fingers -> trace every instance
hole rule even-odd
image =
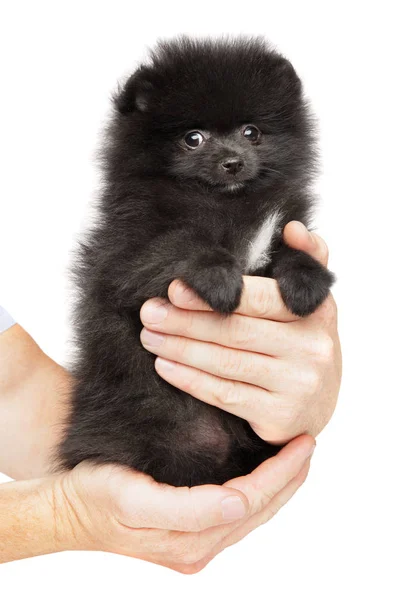
[[[148,476],[141,473],[132,472],[124,468],[114,468],[108,481],[116,505],[120,523],[129,528],[149,528],[189,532],[195,532],[243,518],[248,510],[248,503],[244,493],[228,488],[212,485],[205,485],[192,488],[177,488],[163,484],[159,484]]]
[[[312,232],[309,232],[305,226],[301,222],[295,221],[291,221],[284,229],[284,240],[287,245],[298,250],[301,250],[307,253],[320,262],[323,266],[327,266],[328,260],[328,247],[322,238],[318,235]]]
[[[289,443],[276,456],[269,459],[248,475],[230,480],[222,486],[206,485],[189,488],[176,488],[163,484],[159,484],[147,475],[132,472],[124,468],[116,468],[109,481],[118,506],[124,517],[122,523],[128,527],[153,528],[192,532],[202,531],[208,528],[249,517],[263,510],[289,482],[297,476],[314,450],[315,442],[311,436],[303,435]]]
[[[205,485],[194,488],[177,488],[157,483],[150,477],[118,465],[104,465],[99,467],[87,461],[82,463],[67,475],[75,500],[73,508],[83,520],[84,529],[92,530],[88,538],[93,538],[97,549],[99,539],[100,548],[152,561],[185,573],[195,573],[202,569],[216,553],[243,536],[254,527],[270,518],[290,496],[297,485],[303,481],[302,470],[314,447],[315,442],[311,436],[305,435],[294,440],[279,452],[277,456],[265,462],[249,475],[228,481],[222,486]],[[92,539],[85,548],[93,548]],[[101,525],[105,525],[101,537]]]
[[[283,302],[277,284],[273,279],[260,277],[244,276],[244,287],[241,302],[235,313],[283,322],[296,321],[297,317],[288,311]],[[309,232],[303,224],[297,221],[292,221],[285,226],[284,233],[284,240],[289,246],[306,252],[326,267],[328,262],[328,247],[322,238],[313,232]],[[175,280],[170,284],[168,292],[170,301],[176,306],[187,310],[210,311],[209,306],[181,281]]]
[[[250,515],[257,513],[267,507],[275,497],[292,479],[298,475],[308,458],[310,458],[315,448],[315,441],[313,437],[308,435],[302,435],[292,441],[283,448],[280,451],[276,456],[267,460],[250,474],[250,475],[233,479],[223,485],[226,487],[230,486],[234,489],[238,489],[245,495],[248,500],[250,511]]]
[[[244,286],[240,303],[235,312],[239,314],[282,322],[289,322],[298,320],[300,318],[288,311],[281,297],[279,289],[275,280],[269,278],[249,276],[243,276]],[[187,310],[206,311],[211,311],[210,307],[180,280],[174,280],[170,285],[168,291],[169,298],[173,305]]]
[[[223,487],[231,486],[243,491],[249,502],[249,511],[246,518],[231,524],[209,529],[200,535],[199,543],[194,533],[187,533],[184,537],[184,546],[190,548],[187,564],[183,568],[184,572],[198,572],[217,554],[224,548],[245,536],[250,531],[271,518],[302,484],[307,473],[308,465],[315,443],[313,437],[304,435],[292,441],[275,457],[266,461],[250,474],[225,483]]]
[[[206,342],[216,343],[223,346],[279,357],[295,351],[301,346],[301,334],[292,328],[287,328],[278,322],[233,314],[225,318],[213,312],[197,311],[187,311],[176,307],[162,299],[158,298],[147,301],[142,307],[140,315],[143,325],[148,329],[173,335],[177,335]]]
[[[299,399],[287,400],[281,395],[276,394],[257,386],[218,377],[200,370],[159,358],[155,362],[155,368],[157,372],[164,380],[201,401],[219,408],[248,421],[258,436],[271,443],[281,444],[289,440],[302,430],[300,422],[296,416]]]
[[[143,328],[141,332],[141,342],[146,349],[160,357],[202,370],[222,378],[249,383],[274,391],[282,391],[286,385],[285,371],[282,361],[257,353],[247,352],[182,337],[169,335],[165,336]]]
[[[296,476],[291,480],[287,484],[283,489],[279,491],[264,509],[247,519],[243,520],[241,524],[237,524],[213,549],[210,555],[203,558],[203,566],[209,562],[211,558],[226,548],[236,543],[245,537],[251,532],[260,526],[268,522],[272,517],[276,515],[279,511],[295,494],[305,481],[310,469],[310,464],[311,456],[305,462],[302,468]]]

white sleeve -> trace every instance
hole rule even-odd
[[[9,328],[16,323],[15,321],[4,308],[0,306],[0,334]]]

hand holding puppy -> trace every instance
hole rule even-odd
[[[341,377],[341,355],[337,329],[336,305],[331,295],[311,316],[302,319],[289,312],[282,301],[276,282],[272,279],[245,276],[242,299],[236,313],[226,319],[213,312],[196,296],[179,282],[172,282],[169,292],[170,302],[159,299],[150,300],[142,307],[141,318],[145,327],[142,333],[142,342],[146,348],[157,355],[156,370],[166,381],[203,401],[223,409],[247,420],[262,440],[281,445],[301,433],[318,434],[330,419],[335,408]],[[329,260],[325,242],[315,234],[310,234],[302,224],[292,221],[285,229],[284,238],[286,243],[309,254],[325,266]]]

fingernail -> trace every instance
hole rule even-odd
[[[237,496],[230,496],[221,501],[222,511],[223,517],[225,521],[230,521],[240,519],[245,516],[246,512],[246,508],[244,504],[241,499]]]
[[[186,303],[191,302],[194,298],[195,300],[196,296],[194,292],[183,283],[179,281],[175,289],[175,294],[179,301]]]
[[[165,304],[158,301],[147,301],[143,306],[141,312],[141,320],[151,324],[157,324],[162,322],[166,317],[168,313],[168,308]]]
[[[156,368],[157,370],[165,372],[169,372],[175,369],[175,363],[162,358],[158,357],[155,362]]]
[[[151,346],[160,346],[163,342],[166,336],[151,331],[144,328],[141,333],[141,340],[144,345]]]

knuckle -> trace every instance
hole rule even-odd
[[[234,381],[227,382],[220,380],[218,385],[214,393],[214,397],[218,405],[227,406],[231,406],[235,405],[239,403],[239,394],[237,385]]]
[[[252,327],[251,320],[238,315],[234,315],[234,318],[231,320],[228,333],[228,337],[232,339],[236,344],[237,346],[245,347],[254,340],[258,332]]]
[[[327,363],[331,361],[333,357],[334,353],[334,341],[330,335],[324,335],[317,341],[316,348],[316,356],[318,360],[322,363]]]
[[[272,506],[272,504],[275,494],[274,492],[269,490],[267,491],[263,490],[261,494],[261,495],[257,512],[261,512],[262,511],[266,508],[267,509]]]
[[[319,390],[321,386],[321,378],[319,373],[314,369],[307,369],[301,372],[301,382],[303,390],[304,395],[310,394],[311,395],[315,395]]]
[[[277,440],[283,439],[290,434],[291,428],[295,430],[294,424],[301,421],[302,414],[305,410],[307,405],[306,399],[307,393],[302,393],[302,395],[295,390],[302,388],[300,380],[295,377],[294,381],[294,393],[277,395],[272,398],[272,394],[267,396],[265,402],[268,413],[271,417],[264,419],[264,423],[260,424],[251,421],[251,425],[256,433],[264,439],[271,442],[278,443]],[[249,403],[244,404],[248,409],[261,403],[261,394],[251,397]]]
[[[250,311],[254,316],[261,317],[265,317],[271,312],[272,308],[272,294],[266,285],[264,281],[259,281],[254,287],[253,291],[248,297],[248,302]]]
[[[182,336],[178,337],[173,336],[174,340],[170,340],[169,339],[171,348],[174,352],[176,357],[182,357],[185,355],[187,348],[188,342],[189,342],[188,338]],[[171,347],[174,346],[173,348]]]
[[[196,327],[196,315],[194,311],[183,311],[183,320],[178,318],[176,321],[180,326],[179,327],[180,333],[185,333],[189,338],[190,336],[194,337]]]
[[[219,357],[218,366],[219,374],[233,375],[241,371],[242,361],[241,354],[237,351],[232,349],[224,348],[221,352]]]
[[[196,397],[202,388],[202,380],[203,372],[196,370],[198,371],[193,371],[192,375],[185,379],[183,390]]]

